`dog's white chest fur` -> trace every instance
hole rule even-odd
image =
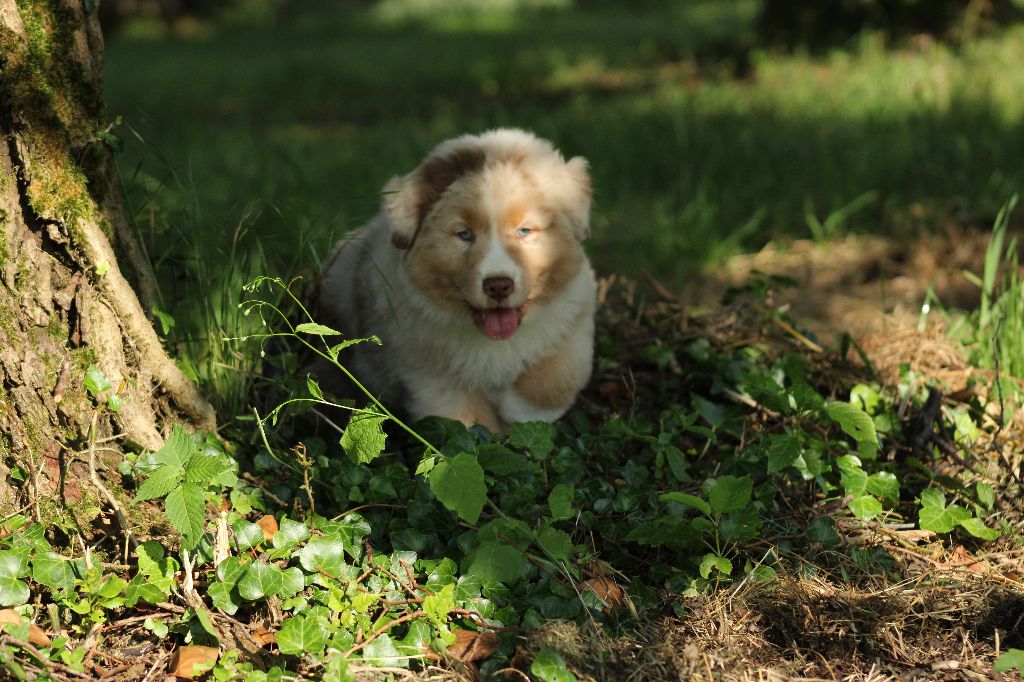
[[[434,414],[502,430],[514,421],[555,419],[564,414],[591,375],[596,281],[579,244],[588,232],[590,187],[584,160],[577,158],[567,162],[547,143],[521,131],[501,130],[479,136],[466,136],[441,144],[412,174],[390,181],[382,215],[341,243],[325,271],[320,312],[349,337],[378,335],[383,347],[357,346],[346,360],[354,374],[385,400],[400,401],[413,418]]]

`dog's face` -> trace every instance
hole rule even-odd
[[[567,163],[549,144],[520,131],[499,131],[481,136],[466,136],[441,145],[410,175],[391,181],[385,206],[392,224],[392,243],[405,251],[405,267],[412,282],[435,304],[456,315],[467,315],[489,339],[502,340],[513,336],[533,305],[551,303],[579,272],[585,257],[580,242],[587,236],[591,190],[585,159],[575,158]]]

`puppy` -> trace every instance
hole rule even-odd
[[[566,162],[550,143],[521,130],[501,129],[478,135],[461,136],[438,145],[414,171],[385,184],[382,212],[371,222],[339,242],[323,274],[320,316],[350,339],[378,335],[383,345],[363,344],[353,346],[341,362],[387,405],[402,405],[413,419],[435,414],[503,432],[513,421],[554,421],[566,412],[591,375],[596,297],[595,277],[580,243],[588,236],[591,189],[586,160],[578,156]],[[328,387],[343,395],[344,388],[326,381]]]

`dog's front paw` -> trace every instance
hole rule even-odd
[[[521,422],[538,421],[553,422],[562,416],[568,410],[569,404],[555,408],[545,408],[536,405],[517,393],[513,387],[504,390],[498,401],[497,410],[499,418],[506,424]]]

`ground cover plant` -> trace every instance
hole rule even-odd
[[[1013,225],[1022,110],[1015,94],[1020,26],[960,45],[928,43],[889,49],[872,36],[823,57],[752,51],[756,3],[697,3],[629,13],[611,3],[587,11],[536,2],[535,13],[432,10],[413,2],[382,2],[373,8],[304,15],[273,31],[250,14],[195,26],[193,36],[142,35],[149,25],[128,26],[110,51],[109,98],[127,122],[108,143],[128,145],[121,158],[130,214],[159,275],[154,320],[184,369],[219,406],[218,434],[169,429],[164,446],[120,455],[94,427],[99,416],[124,408],[124,392],[101,366],[84,367],[70,380],[94,400],[93,427],[83,448],[66,454],[131,494],[65,507],[32,496],[35,468],[16,460],[9,477],[25,482],[26,504],[0,520],[0,659],[13,678],[151,680],[167,674],[210,679],[762,679],[1016,678],[1024,675],[1021,360],[1022,303]],[[555,424],[519,423],[505,436],[435,418],[409,425],[373,399],[338,404],[301,370],[313,354],[335,361],[346,343],[374,343],[322,325],[309,307],[317,263],[333,237],[373,212],[385,177],[409,168],[437,138],[501,123],[529,126],[592,159],[600,204],[594,250],[602,271],[595,379],[570,414]],[[828,241],[849,231],[876,230],[908,234],[952,219],[995,221],[987,257],[973,269],[978,307],[964,314],[929,298],[931,313],[870,343],[818,339],[782,302],[793,280],[757,274],[701,310],[682,305],[671,291],[709,262],[786,233]],[[381,84],[410,95],[398,105],[382,94]],[[617,273],[654,273],[638,282]]]

